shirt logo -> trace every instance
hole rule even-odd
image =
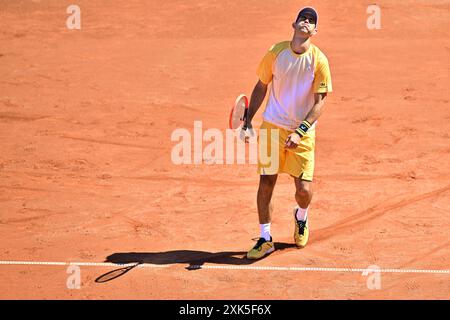
[[[321,88],[326,88],[327,86],[326,82],[321,82],[319,86]]]

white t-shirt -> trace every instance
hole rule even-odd
[[[293,51],[290,45],[291,41],[284,41],[272,46],[262,60],[257,70],[257,74],[261,82],[268,84],[272,82],[270,90],[269,97],[263,116],[264,120],[282,128],[291,130],[295,130],[306,117],[314,105],[314,93],[323,93],[332,91],[331,75],[327,58],[316,46],[311,44],[308,50],[302,54],[298,54]],[[315,125],[314,123],[310,130],[314,129]]]

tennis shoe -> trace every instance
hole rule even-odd
[[[298,207],[295,207],[294,210],[295,229],[294,234],[294,240],[297,247],[301,248],[305,247],[308,241],[309,237],[308,217],[304,220],[306,221],[297,220],[296,214],[297,212]]]
[[[262,237],[258,239],[258,240],[254,247],[247,253],[247,259],[259,259],[267,255],[275,250],[274,244],[271,237],[269,241]]]

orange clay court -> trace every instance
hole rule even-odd
[[[367,1],[195,1],[60,1],[54,0],[12,1],[0,0],[0,299],[450,299],[450,108],[449,104],[450,2],[444,0],[422,1],[381,1],[381,30],[367,29]],[[281,175],[275,188],[272,232],[277,250],[263,260],[251,261],[243,258],[259,233],[256,199],[259,178],[254,165],[175,165],[171,160],[171,134],[178,127],[193,131],[194,121],[202,121],[203,128],[227,129],[230,107],[239,93],[251,94],[260,60],[272,44],[292,38],[292,23],[300,7],[312,5],[320,12],[319,31],[311,40],[329,57],[334,92],[329,95],[317,131],[314,194],[309,214],[310,240],[304,250],[294,247],[292,210],[295,190],[291,176]],[[69,30],[66,25],[68,5],[77,4],[81,10],[81,30]],[[369,288],[361,270],[375,265],[381,269],[381,288]],[[80,267],[80,289],[68,288],[70,262]],[[252,123],[260,126],[263,105]]]

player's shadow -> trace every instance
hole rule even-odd
[[[141,264],[165,265],[176,264],[187,264],[186,270],[198,270],[206,263],[236,265],[249,265],[261,260],[250,260],[246,258],[246,252],[242,251],[210,252],[190,250],[173,250],[175,251],[141,253],[135,252],[115,253],[108,256],[105,261],[106,262],[117,264],[127,264],[127,266],[109,272],[97,278],[95,281],[100,283],[112,280],[123,275]],[[290,248],[295,248],[294,244],[275,242],[276,252]],[[267,255],[265,258],[271,255]]]

